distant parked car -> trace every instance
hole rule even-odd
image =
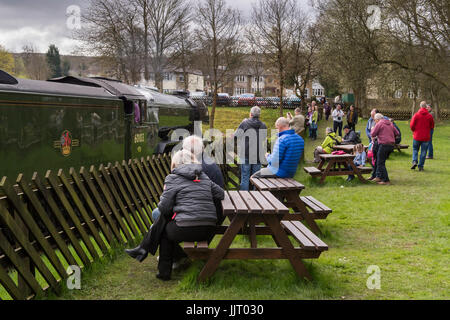
[[[268,106],[269,104],[267,99],[262,97],[256,97],[255,100],[255,105],[258,106]]]
[[[220,106],[229,106],[231,102],[231,99],[228,93],[218,93],[217,98],[217,105]]]
[[[254,106],[255,104],[255,94],[246,93],[239,96],[238,103],[239,106]]]
[[[289,96],[284,102],[285,107],[286,106],[295,108],[301,106],[301,100],[298,96],[294,94],[294,95]]]
[[[201,91],[193,91],[195,92],[190,92],[190,94],[189,96],[192,100],[197,101],[201,101],[207,105],[211,105],[212,101],[211,97],[208,97],[205,92]]]
[[[265,98],[267,102],[267,106],[276,107],[278,107],[280,103],[280,98],[278,97],[267,97]]]

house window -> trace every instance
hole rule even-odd
[[[254,82],[263,82],[263,77],[259,76],[261,77],[254,77]]]
[[[317,89],[313,89],[313,95],[316,96],[323,96],[323,89],[319,88]]]
[[[245,88],[235,88],[235,95],[240,95],[245,93]]]
[[[396,90],[394,94],[394,98],[400,99],[402,96],[402,90]]]
[[[166,80],[170,81],[174,78],[173,77],[172,73],[164,73],[163,75],[163,79]]]
[[[236,82],[245,82],[245,77],[246,79],[245,75],[240,75],[236,77]]]

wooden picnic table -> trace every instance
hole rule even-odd
[[[324,154],[320,154],[320,158],[321,160],[317,168],[313,167],[304,167],[305,172],[306,172],[313,176],[320,176],[320,183],[323,183],[328,176],[352,175],[356,175],[362,182],[366,182],[362,174],[372,173],[372,169],[368,167],[360,167],[355,165],[353,161],[355,155],[349,154],[342,155]],[[349,171],[349,165],[353,169]]]
[[[341,144],[333,146],[333,149],[337,151],[341,150],[345,152],[350,154],[353,153],[354,147],[356,145],[352,144]],[[365,151],[367,152],[368,146],[364,146]]]
[[[215,248],[208,248],[207,242],[185,243],[184,250],[191,259],[199,259],[207,261],[199,275],[198,280],[203,281],[213,275],[220,263],[224,259],[288,259],[299,276],[312,279],[303,263],[302,259],[318,258],[322,251],[328,250],[328,246],[299,221],[283,221],[283,217],[290,211],[269,191],[227,191],[222,202],[223,213],[231,222],[229,226],[217,226],[217,234],[224,234]],[[277,247],[260,247],[256,245],[249,248],[240,248],[230,247],[237,235],[242,234],[249,235],[251,232],[256,240],[256,235],[271,235]],[[301,247],[294,247],[289,238],[290,233],[299,243]],[[266,226],[255,226],[262,221]]]
[[[300,196],[301,191],[305,189],[305,186],[299,182],[291,178],[257,178],[251,177],[250,182],[260,191],[269,191],[286,206],[294,211],[294,212],[285,215],[284,220],[293,220],[300,221],[305,220],[311,229],[316,234],[320,236],[321,232],[315,220],[318,219],[325,219],[332,210],[316,199],[310,196],[304,197]]]

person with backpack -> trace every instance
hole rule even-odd
[[[332,128],[328,127],[326,129],[326,136],[322,144],[321,145],[316,147],[314,151],[314,162],[316,163],[320,162],[320,154],[331,154],[333,151],[333,147],[337,144],[341,143],[342,139],[340,136],[336,136],[336,134],[333,130]]]

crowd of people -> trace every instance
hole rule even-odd
[[[152,213],[154,223],[137,248],[126,250],[127,254],[141,263],[149,254],[155,255],[159,247],[158,268],[157,279],[170,280],[172,271],[186,264],[189,260],[179,243],[186,241],[211,241],[215,233],[215,226],[223,222],[221,202],[224,198],[224,179],[220,169],[213,159],[205,154],[202,138],[192,135],[183,140],[182,149],[172,156],[171,173],[165,178],[164,189],[157,207]],[[267,125],[261,121],[261,109],[256,106],[251,109],[248,118],[243,120],[234,133],[237,143],[243,151],[241,162],[241,179],[240,190],[250,190],[250,177],[264,177],[293,178],[296,173],[305,150],[306,129],[309,125],[309,138],[313,141],[317,139],[317,123],[320,119],[317,105],[314,101],[308,108],[308,114],[304,117],[299,108],[295,110],[295,117],[288,113],[286,117],[279,117],[275,123],[278,133],[271,153],[265,153],[267,137]],[[353,144],[354,162],[355,166],[365,166],[367,161],[371,161],[373,168],[370,180],[382,185],[391,184],[386,166],[386,162],[395,145],[401,141],[401,133],[393,120],[381,114],[377,109],[373,109],[366,126],[366,132],[369,143],[367,150],[354,130],[358,120],[358,115],[353,105],[347,111],[347,124],[343,128],[345,134],[342,138],[342,123],[345,115],[339,102],[332,112],[327,102],[323,101],[325,122],[331,114],[334,128],[326,127],[324,141],[314,149],[314,161],[319,163],[319,155],[324,153],[331,154],[336,144]],[[433,159],[432,137],[434,130],[434,118],[431,106],[424,101],[420,105],[420,109],[413,117],[410,123],[410,127],[413,133],[413,157],[411,170],[418,166],[420,171],[424,170],[425,159]],[[349,175],[347,181],[353,180],[355,175]]]

